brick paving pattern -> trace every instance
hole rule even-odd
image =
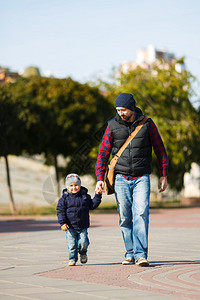
[[[125,288],[134,289],[162,294],[165,295],[172,295],[181,298],[185,298],[186,296],[190,299],[200,299],[200,282],[199,285],[179,279],[179,276],[187,273],[195,272],[200,281],[200,262],[197,264],[192,264],[189,268],[186,266],[178,266],[179,264],[170,266],[167,264],[163,264],[158,267],[154,264],[147,268],[142,268],[138,266],[107,265],[99,266],[87,266],[67,267],[47,272],[39,275],[48,277],[68,280],[72,280],[90,283],[96,283],[106,285],[117,286]]]
[[[0,217],[0,300],[15,299],[28,299],[32,300],[53,299],[65,300],[72,299],[78,300],[115,299],[121,300],[134,299],[200,299],[200,208],[190,208],[186,209],[177,209],[151,210],[150,219],[149,246],[149,258],[152,264],[147,268],[134,265],[125,266],[121,264],[124,254],[124,246],[118,224],[118,214],[91,214],[91,226],[89,230],[90,244],[88,252],[89,262],[85,265],[81,265],[79,261],[75,267],[67,267],[68,256],[66,248],[65,235],[59,228],[55,218],[43,217],[34,219],[30,217],[19,218],[9,217]]]

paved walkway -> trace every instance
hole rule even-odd
[[[151,263],[150,267],[142,268],[135,265],[127,266],[122,266],[121,262],[124,255],[124,247],[118,224],[118,216],[114,214],[91,214],[91,226],[89,230],[90,243],[88,254],[89,260],[85,266],[78,263],[76,267],[67,267],[67,252],[64,232],[60,231],[55,218],[42,217],[35,220],[29,217],[24,218],[0,217],[0,300],[21,299],[37,300],[41,299],[64,300],[72,299],[76,300],[119,299],[123,300],[134,299],[200,299],[200,208],[191,208],[189,209],[151,210],[150,219],[149,248],[149,259]]]

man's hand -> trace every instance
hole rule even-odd
[[[62,231],[67,231],[69,227],[67,224],[63,224],[61,227]]]
[[[95,192],[97,193],[101,193],[104,192],[104,182],[102,181],[97,181]]]
[[[159,192],[161,192],[165,191],[165,190],[167,187],[167,177],[166,177],[162,176],[164,177],[160,177],[158,186]]]

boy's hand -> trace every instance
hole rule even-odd
[[[102,194],[102,192],[100,191],[95,190],[95,193],[98,194]]]
[[[67,231],[69,227],[67,224],[63,224],[61,227],[62,231]]]

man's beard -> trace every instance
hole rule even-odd
[[[121,119],[124,121],[128,122],[130,120],[131,116],[132,115],[127,116],[123,115],[125,116],[121,116]]]

